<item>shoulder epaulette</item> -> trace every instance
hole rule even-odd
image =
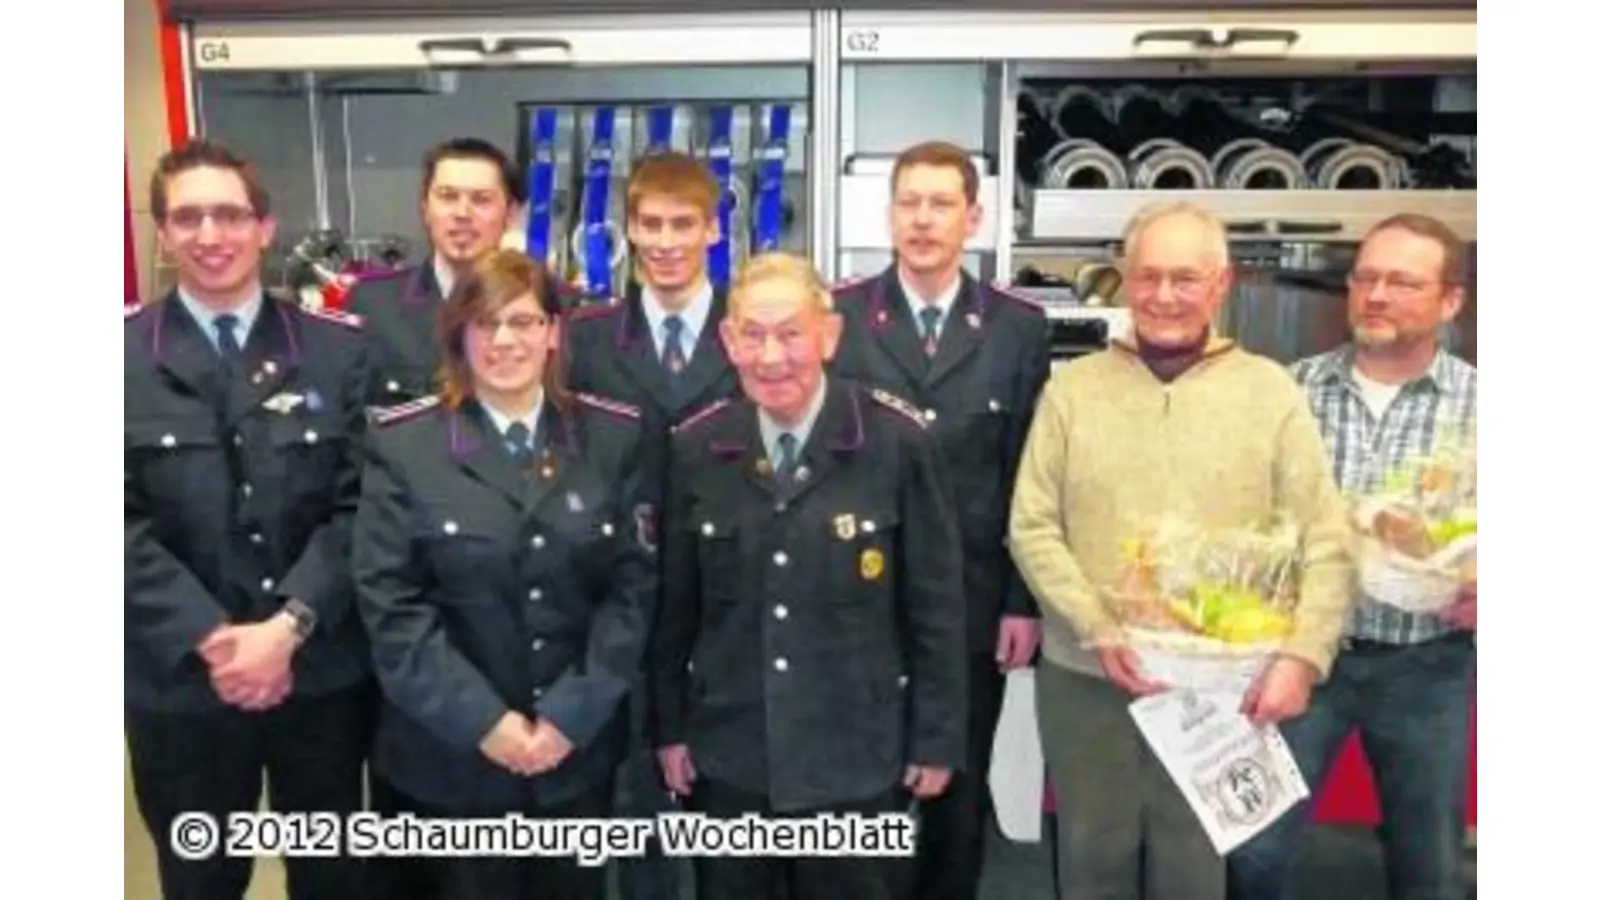
[[[376,409],[372,415],[372,421],[379,426],[386,426],[406,420],[435,407],[440,403],[440,398],[436,395],[428,395],[405,403]]]
[[[361,316],[343,311],[321,308],[301,307],[302,312],[312,317],[356,330],[364,328],[364,320]]]
[[[576,400],[584,405],[628,419],[637,420],[641,419],[641,412],[639,408],[629,404],[583,392],[575,392],[574,396]]]
[[[903,416],[925,429],[927,425],[926,421],[921,412],[914,405],[900,397],[882,389],[872,389],[871,394],[872,399],[881,405]]]
[[[577,306],[570,312],[570,318],[574,321],[579,321],[603,317],[611,314],[622,308],[622,304],[614,300],[606,303],[590,303]]]
[[[849,289],[863,284],[876,277],[878,273],[852,276],[840,280],[831,285],[829,289],[831,293],[836,294]]]
[[[1037,299],[1026,295],[1009,286],[1002,285],[995,282],[990,282],[989,287],[992,293],[997,296],[1023,305],[1030,309],[1043,313],[1045,309],[1043,303]]]
[[[731,398],[723,397],[700,409],[684,419],[670,430],[675,434],[689,429],[712,419],[720,412],[731,407]]]
[[[415,271],[416,267],[408,266],[404,266],[397,268],[372,270],[359,275],[356,283],[360,284],[398,279],[409,276]]]

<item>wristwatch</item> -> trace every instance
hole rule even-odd
[[[303,642],[308,639],[316,626],[317,620],[315,612],[308,606],[300,600],[291,598],[283,605],[282,609],[290,618],[295,635],[298,641]]]

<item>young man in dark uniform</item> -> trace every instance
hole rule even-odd
[[[663,533],[663,604],[652,656],[659,756],[668,786],[697,810],[716,818],[813,816],[822,813],[884,814],[940,795],[965,753],[964,606],[960,591],[960,548],[932,442],[914,411],[896,397],[823,375],[841,328],[823,285],[805,260],[774,253],[752,260],[739,275],[720,332],[748,398],[719,401],[679,426],[673,434]],[[892,861],[851,855],[705,857],[695,861],[702,900],[771,900],[785,883],[793,900],[887,900],[895,895]]]
[[[642,409],[655,466],[664,463],[668,429],[692,411],[738,391],[738,380],[716,332],[727,310],[725,292],[713,288],[707,274],[707,249],[719,240],[717,182],[703,163],[683,153],[667,152],[642,159],[630,177],[626,197],[628,235],[634,251],[638,281],[616,303],[582,308],[572,315],[568,336],[569,381],[574,389],[616,398]],[[661,782],[645,732],[647,696],[640,684],[633,702],[636,748],[619,777],[619,810],[629,816],[650,816],[674,808]],[[624,900],[678,900],[677,861],[663,858],[654,849],[646,858],[621,860],[619,874]]]
[[[440,306],[461,273],[489,252],[500,247],[514,212],[525,198],[516,166],[499,148],[478,138],[455,138],[431,148],[423,163],[421,212],[430,242],[431,256],[419,265],[362,279],[351,291],[344,308],[364,318],[373,343],[373,362],[376,372],[373,405],[394,405],[434,393],[440,361],[437,349],[437,320]]]
[[[351,522],[359,495],[359,465],[369,373],[359,319],[345,314],[307,311],[263,293],[259,262],[275,231],[268,198],[253,167],[218,144],[197,140],[164,156],[153,179],[151,205],[162,247],[176,262],[179,286],[161,302],[127,311],[125,324],[125,724],[138,807],[156,845],[162,892],[170,900],[238,900],[251,879],[252,860],[216,852],[191,861],[175,853],[170,830],[182,813],[207,812],[227,835],[228,813],[257,811],[265,769],[273,810],[343,815],[363,809],[363,772],[374,706],[368,652],[353,604],[348,561]],[[337,900],[363,896],[361,864],[347,856],[287,860],[289,897]]]
[[[892,170],[891,226],[896,262],[880,274],[835,288],[835,307],[845,320],[844,336],[830,372],[891,391],[918,407],[941,453],[961,535],[968,642],[964,666],[969,686],[968,753],[948,792],[925,808],[911,896],[921,900],[975,900],[983,861],[983,838],[989,811],[988,770],[1007,671],[1031,664],[1039,642],[1038,607],[1018,576],[1004,543],[1012,487],[1035,404],[1050,371],[1048,328],[1044,313],[1032,303],[973,279],[962,269],[963,244],[975,234],[984,212],[977,203],[978,174],[966,151],[946,143],[927,143],[902,151]]]

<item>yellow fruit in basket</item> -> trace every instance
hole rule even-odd
[[[1225,585],[1203,585],[1196,590],[1196,604],[1200,609],[1206,633],[1214,636],[1224,623],[1245,612],[1264,608],[1261,598],[1253,592]]]
[[[1436,547],[1444,547],[1463,537],[1476,534],[1476,519],[1475,514],[1432,524],[1429,529],[1430,536]]]
[[[1173,616],[1186,627],[1197,632],[1202,632],[1206,629],[1204,620],[1193,604],[1180,601],[1170,601],[1167,607]]]
[[[1213,636],[1227,643],[1247,644],[1279,640],[1287,636],[1292,628],[1292,620],[1288,615],[1264,606],[1259,606],[1252,608],[1242,609],[1223,619]]]

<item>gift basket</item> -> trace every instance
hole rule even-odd
[[[1359,545],[1358,568],[1362,592],[1376,601],[1413,613],[1434,613],[1453,602],[1463,585],[1476,583],[1476,447],[1465,441],[1439,445],[1430,454],[1413,458],[1391,472],[1379,490],[1355,500],[1354,509]]]
[[[1145,678],[1174,688],[1197,690],[1242,690],[1292,631],[1299,584],[1300,530],[1287,524],[1266,528],[1206,530],[1170,520],[1125,544],[1121,579],[1105,592],[1129,646],[1138,654]]]

